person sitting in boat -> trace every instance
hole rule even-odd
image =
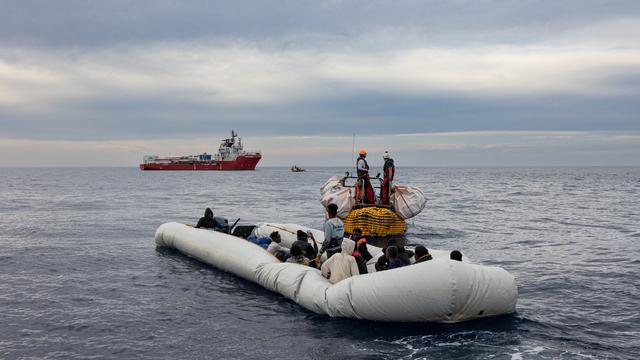
[[[405,264],[399,259],[398,254],[398,248],[395,246],[388,246],[387,249],[386,253],[389,263],[388,268],[389,270],[405,266]]]
[[[349,238],[356,243],[355,251],[354,249],[353,255],[356,260],[359,270],[360,274],[364,274],[368,273],[367,267],[367,263],[373,256],[368,252],[366,238],[363,237],[361,229],[357,228],[353,230],[353,234]]]
[[[450,259],[453,260],[458,261],[462,261],[462,256],[461,252],[457,250],[453,250],[450,254]]]
[[[309,242],[307,233],[301,230],[298,230],[296,236],[297,234],[297,240],[292,244],[298,246],[301,250],[304,256],[310,259],[314,259],[317,255],[317,249],[312,246]]]
[[[274,231],[269,235],[272,241],[269,245],[267,249],[268,252],[277,257],[280,261],[284,261],[290,250],[280,244],[281,242],[281,237],[278,231]]]
[[[395,167],[394,162],[387,150],[383,154],[384,163],[383,170],[383,180],[381,184],[380,193],[380,204],[385,205],[389,205],[390,194],[393,180],[395,173]]]
[[[298,245],[294,243],[291,247],[290,250],[290,256],[286,262],[291,263],[295,263],[305,265],[309,265],[310,260],[306,257],[303,254],[303,253],[302,249]]]
[[[377,261],[375,265],[376,272],[378,272],[388,270],[389,262],[388,264],[388,259],[385,254],[387,250],[383,250],[383,254],[377,259]]]
[[[359,152],[359,156],[356,163],[357,177],[358,178],[357,183],[355,194],[356,203],[357,202],[364,204],[375,204],[375,194],[370,180],[369,173],[369,167],[366,158],[367,153],[363,148]]]
[[[415,263],[419,263],[424,262],[430,260],[432,260],[432,257],[427,248],[421,245],[417,245],[414,250],[415,254]]]
[[[214,215],[211,209],[207,207],[204,213],[204,216],[200,218],[195,227],[197,228],[214,229],[215,226]]]
[[[396,239],[392,239],[388,241],[388,245],[391,246],[395,246],[397,249],[398,254],[397,255],[398,259],[402,262],[403,266],[409,265],[411,264],[410,259],[410,258],[414,256],[414,253],[410,251],[405,250],[404,246],[398,244],[397,240]]]
[[[327,258],[329,258],[336,253],[340,252],[342,240],[344,236],[344,223],[337,217],[338,207],[336,204],[329,204],[327,207],[327,219],[324,224],[324,240],[317,256],[317,260],[320,260],[320,258],[325,251],[327,252]]]
[[[360,273],[355,259],[352,255],[355,248],[355,243],[349,239],[344,239],[341,244],[341,252],[332,256],[322,264],[321,269],[322,276],[329,278],[329,281],[334,284],[340,281]]]

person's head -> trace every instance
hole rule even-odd
[[[298,230],[296,234],[297,236],[297,240],[307,241],[308,237],[307,233],[301,230]]]
[[[210,208],[206,208],[204,215],[207,218],[213,218],[214,216],[213,212]]]
[[[280,243],[281,239],[280,235],[278,231],[275,231],[270,234],[270,236],[271,240],[277,243]]]
[[[398,248],[395,246],[388,246],[386,252],[387,258],[390,260],[396,259],[398,255]]]
[[[301,248],[297,244],[293,244],[290,249],[290,252],[291,256],[299,256],[303,253]]]
[[[385,159],[386,160],[391,158],[390,153],[387,151],[385,151],[382,156],[384,160]]]
[[[355,247],[355,242],[351,240],[347,239],[343,239],[342,242],[341,247],[342,253],[346,255],[346,254],[350,255],[353,254]]]
[[[280,262],[284,262],[285,257],[285,253],[282,251],[276,251],[274,254],[274,255]]]
[[[378,258],[376,263],[375,266],[376,271],[383,271],[388,269],[388,261],[387,257],[383,254]]]
[[[362,157],[366,157],[367,153],[366,150],[362,149],[359,150],[359,155]]]
[[[336,217],[338,212],[338,207],[337,205],[332,203],[327,206],[327,212],[330,218]]]
[[[417,245],[414,250],[415,254],[415,259],[418,259],[424,256],[429,254],[428,249],[422,245]]]
[[[462,261],[462,256],[461,252],[457,250],[453,250],[450,254],[450,258],[451,260]]]
[[[359,228],[357,228],[353,230],[353,238],[357,240],[358,239],[361,237],[362,237],[362,230]]]

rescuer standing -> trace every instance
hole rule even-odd
[[[366,160],[367,153],[363,148],[359,152],[359,156],[357,160],[356,165],[358,181],[358,185],[356,188],[356,192],[355,197],[357,202],[364,204],[375,204],[375,194],[370,180],[369,173],[369,166]]]
[[[392,184],[395,173],[395,167],[394,162],[390,155],[388,151],[385,151],[383,155],[384,162],[383,173],[383,180],[381,184],[380,197],[380,204],[385,205],[389,205],[389,202]]]

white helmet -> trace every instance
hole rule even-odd
[[[388,151],[385,151],[382,156],[384,160],[385,159],[389,159],[391,157]]]

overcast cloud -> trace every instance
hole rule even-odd
[[[327,165],[350,158],[353,132],[363,146],[393,150],[408,163],[416,165],[545,165],[640,165],[640,15],[640,3],[633,1],[473,1],[430,2],[420,1],[311,1],[307,2],[235,1],[0,1],[0,152],[0,165],[86,165],[134,165],[144,153],[191,153],[216,150],[218,138],[234,128],[244,135],[248,146],[260,147],[265,154],[264,165],[312,164]],[[51,157],[29,157],[17,162],[7,151],[45,152]],[[283,141],[297,153],[281,150]],[[447,132],[446,141],[432,133]],[[411,139],[393,134],[419,134]],[[430,161],[419,161],[428,152]]]

